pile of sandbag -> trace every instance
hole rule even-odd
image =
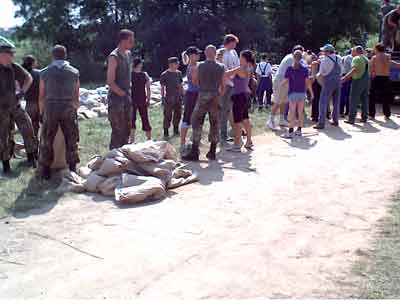
[[[166,190],[176,188],[197,181],[197,176],[178,162],[176,150],[167,142],[163,141],[157,142],[153,141],[149,141],[144,143],[127,145],[111,151],[105,156],[96,156],[92,158],[86,166],[80,168],[78,174],[69,173],[65,174],[62,186],[63,190],[81,193],[82,192],[98,193],[107,196],[113,196],[117,202],[126,203],[136,203],[150,199],[160,199],[166,196]]]

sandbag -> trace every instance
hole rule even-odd
[[[109,158],[113,159],[118,157],[122,157],[125,158],[125,156],[120,149],[114,149],[110,151],[109,151],[105,157],[106,159]]]
[[[173,189],[192,183],[198,181],[198,179],[197,175],[193,174],[191,176],[187,177],[171,178],[167,185],[168,189]]]
[[[100,168],[104,161],[104,160],[105,159],[100,156],[94,156],[89,162],[87,165],[87,167],[93,170],[98,170]]]
[[[88,178],[89,176],[89,175],[94,171],[86,166],[84,166],[79,168],[78,173],[82,178]]]
[[[177,164],[175,161],[171,160],[163,160],[160,162],[154,162],[144,163],[140,164],[141,169],[146,173],[148,173],[144,175],[149,175],[155,177],[168,181],[172,176],[172,171],[176,168]]]
[[[135,144],[124,145],[121,149],[122,152],[126,157],[135,162],[141,163],[148,162],[159,162],[163,159],[177,160],[177,154],[174,148],[168,143],[164,141],[155,142],[153,141],[148,141],[143,143]]]
[[[102,183],[100,184],[99,189],[100,193],[106,196],[114,196],[115,194],[115,189],[122,184],[122,180],[121,176],[115,176],[107,179]]]
[[[97,171],[98,175],[103,176],[109,177],[123,173],[126,169],[127,164],[128,160],[124,163],[119,161],[115,159],[105,159],[99,170]]]
[[[62,175],[63,178],[61,183],[57,189],[56,192],[61,193],[71,192],[76,193],[81,193],[85,192],[84,179],[77,174],[68,170],[65,170],[65,171]]]
[[[104,177],[99,175],[97,172],[94,172],[90,174],[90,175],[86,180],[84,184],[86,191],[93,193],[99,192],[99,188],[100,186],[107,178]]]
[[[123,174],[122,179],[122,185],[115,190],[115,197],[116,201],[127,204],[128,203],[132,204],[141,202],[147,200],[151,199],[156,200],[160,199],[164,197],[166,193],[164,184],[160,179],[152,177],[143,177],[132,175]]]

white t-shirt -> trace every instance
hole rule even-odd
[[[240,60],[238,55],[235,49],[231,49],[231,50],[226,49],[222,60],[223,64],[226,66],[227,70],[231,70],[240,66]],[[226,85],[233,86],[233,84],[232,80],[228,80]]]
[[[336,59],[342,69],[342,62],[341,58],[334,54],[329,55],[330,58],[326,57],[324,57],[321,61],[319,72],[319,75],[324,76],[326,76],[330,74],[333,69],[335,64],[334,61],[336,61]],[[333,62],[332,60],[333,58]]]
[[[342,58],[343,67],[342,72],[343,70],[343,74],[346,74],[351,70],[352,66],[351,67],[353,58],[351,54],[349,55],[348,55]]]
[[[257,65],[256,72],[259,76],[264,77],[269,77],[272,73],[272,67],[270,63],[263,61]]]
[[[284,79],[288,68],[293,65],[294,61],[293,54],[287,54],[282,60],[279,66],[278,73],[277,71],[276,77],[280,79]],[[308,67],[306,62],[303,58],[300,62],[302,66],[307,67]]]

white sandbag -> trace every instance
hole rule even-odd
[[[122,174],[126,169],[128,161],[128,159],[126,163],[123,163],[115,159],[105,159],[99,170],[97,171],[98,175],[103,176],[110,177],[116,175]]]
[[[64,169],[68,167],[65,156],[66,152],[66,148],[64,136],[62,131],[59,126],[53,145],[54,155],[54,159],[52,165],[51,164],[51,169],[59,170],[60,169]]]
[[[120,149],[114,149],[110,151],[106,154],[105,158],[108,159],[114,159],[118,157],[123,157],[125,158],[124,152],[123,154]]]
[[[121,176],[115,176],[107,179],[99,186],[99,190],[101,193],[102,194],[106,196],[114,196],[115,194],[115,188],[116,190],[117,186],[120,186],[122,182],[122,180]]]
[[[91,110],[99,115],[97,116],[99,117],[106,117],[108,114],[108,110],[106,106],[105,105],[101,105],[103,106],[96,107]]]
[[[116,201],[123,203],[130,203],[132,204],[141,202],[147,200],[151,199],[156,200],[160,199],[164,197],[166,192],[165,190],[165,186],[161,180],[153,177],[143,177],[123,174],[122,179],[123,182],[122,187],[118,187],[115,191],[115,197]],[[131,185],[125,188],[124,185],[132,183],[137,185]]]
[[[79,168],[78,173],[82,178],[88,178],[93,171],[93,170],[86,166],[84,166]]]
[[[77,174],[68,170],[66,170],[61,174],[62,176],[62,181],[58,188],[57,187],[56,192],[61,193],[71,192],[78,193],[82,193],[86,190],[84,186],[84,179]]]
[[[167,181],[172,177],[172,173],[175,168],[176,168],[177,164],[178,163],[172,160],[163,160],[160,162],[154,162],[144,163],[140,164],[141,169],[148,175],[156,177],[164,180]]]
[[[168,189],[173,189],[192,183],[198,181],[198,179],[197,175],[193,174],[191,176],[187,177],[174,178],[174,177],[169,181],[167,185]]]
[[[99,188],[100,186],[107,178],[104,177],[97,174],[99,173],[95,172],[94,172],[90,174],[90,175],[86,180],[84,184],[86,191],[93,193],[99,192]]]
[[[143,143],[135,144],[124,145],[121,149],[125,156],[131,160],[137,162],[141,163],[148,162],[159,162],[163,159],[177,160],[177,154],[174,148],[168,142],[162,141],[154,142],[156,141],[148,141]]]
[[[185,169],[181,168],[178,168],[173,171],[173,178],[187,178],[193,175],[193,172],[190,170]]]
[[[104,158],[100,156],[95,156],[91,158],[91,159],[87,165],[87,167],[93,170],[98,170],[100,168],[104,161]]]

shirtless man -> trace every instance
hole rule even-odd
[[[383,44],[377,44],[375,47],[375,54],[371,60],[371,79],[369,109],[369,116],[374,119],[376,114],[376,109],[375,104],[377,100],[382,100],[383,106],[383,112],[386,118],[389,119],[391,115],[391,104],[393,101],[393,96],[391,84],[389,75],[391,66],[398,67],[400,68],[400,63],[395,62],[391,59],[391,55],[385,53],[385,48]]]
[[[388,13],[384,16],[383,23],[383,27],[382,31],[383,37],[383,43],[386,49],[387,48],[392,49],[394,50],[396,44],[395,41],[396,34],[399,27],[400,17],[400,5],[397,6],[397,7]]]

